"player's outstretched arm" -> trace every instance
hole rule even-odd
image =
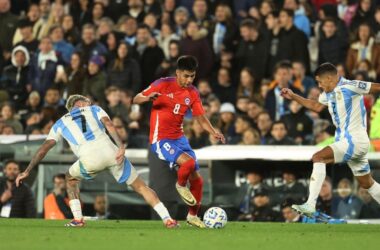
[[[101,117],[101,122],[102,122],[112,138],[118,147],[119,149],[116,156],[116,160],[118,164],[121,164],[123,162],[124,158],[125,150],[125,146],[124,144],[118,135],[116,130],[111,120],[107,117],[103,117],[102,119]]]
[[[44,158],[51,148],[53,148],[56,144],[56,142],[57,141],[49,139],[51,140],[45,140],[45,141],[38,150],[33,157],[27,168],[26,167],[25,171],[19,174],[16,180],[16,186],[18,187],[21,182],[28,177],[31,170]]]
[[[297,102],[308,109],[318,113],[322,111],[325,107],[324,105],[316,101],[309,99],[303,97],[299,95],[294,93],[291,89],[285,88],[284,87],[281,91],[281,95],[285,98],[291,100],[293,100]]]
[[[197,116],[194,116],[194,120],[195,118],[203,128],[213,136],[224,144],[225,144],[225,138],[223,134],[218,132],[212,125],[208,119],[205,115],[201,115]]]
[[[134,98],[133,100],[133,104],[142,104],[147,102],[156,100],[161,94],[157,92],[154,92],[145,97],[142,93],[137,94]]]
[[[380,83],[372,83],[371,86],[369,93],[372,94],[379,94],[380,92]]]

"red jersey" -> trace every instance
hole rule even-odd
[[[184,117],[188,111],[191,111],[193,116],[203,115],[205,113],[197,89],[193,86],[186,88],[181,88],[177,82],[175,77],[160,78],[154,82],[146,89],[142,93],[145,97],[154,92],[162,94],[153,102],[153,105],[150,120],[150,143],[152,144],[163,139],[177,139],[183,136],[183,123]]]

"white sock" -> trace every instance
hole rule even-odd
[[[374,183],[368,190],[369,193],[373,198],[375,200],[380,204],[380,184],[376,182],[374,182]]]
[[[326,164],[324,163],[314,163],[313,166],[313,170],[310,178],[309,191],[309,198],[308,196],[307,204],[315,208],[318,197],[324,180],[325,180],[326,174]]]
[[[163,221],[164,221],[171,218],[171,217],[167,209],[161,201],[160,203],[156,204],[153,208],[157,213]]]
[[[69,201],[69,204],[75,220],[81,220],[83,217],[81,208],[81,204],[79,199],[74,199]]]

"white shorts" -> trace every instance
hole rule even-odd
[[[120,166],[116,162],[116,154],[118,150],[117,146],[115,145],[109,139],[107,140],[98,141],[93,143],[91,142],[80,150],[79,155],[79,160],[72,165],[69,170],[69,174],[73,177],[79,179],[84,179],[88,180],[92,179],[100,172],[105,170],[109,170],[112,175],[113,175],[117,182],[121,183],[125,183],[130,185],[136,180],[138,176],[137,172],[133,166],[126,157],[124,161]]]
[[[334,153],[334,157],[335,163],[347,163],[350,168],[355,176],[362,176],[370,173],[370,168],[368,160],[367,155],[369,148],[369,140],[361,141],[350,141],[350,142],[346,139],[341,139],[341,140],[330,145]]]

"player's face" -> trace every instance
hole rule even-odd
[[[185,88],[189,87],[193,82],[195,78],[196,73],[195,71],[181,70],[176,70],[177,80],[177,81],[180,86],[180,87]]]
[[[328,93],[332,91],[336,86],[338,81],[338,77],[336,74],[336,76],[328,74],[323,74],[325,75],[317,76],[316,75],[316,80],[318,84],[318,85],[324,92]]]

